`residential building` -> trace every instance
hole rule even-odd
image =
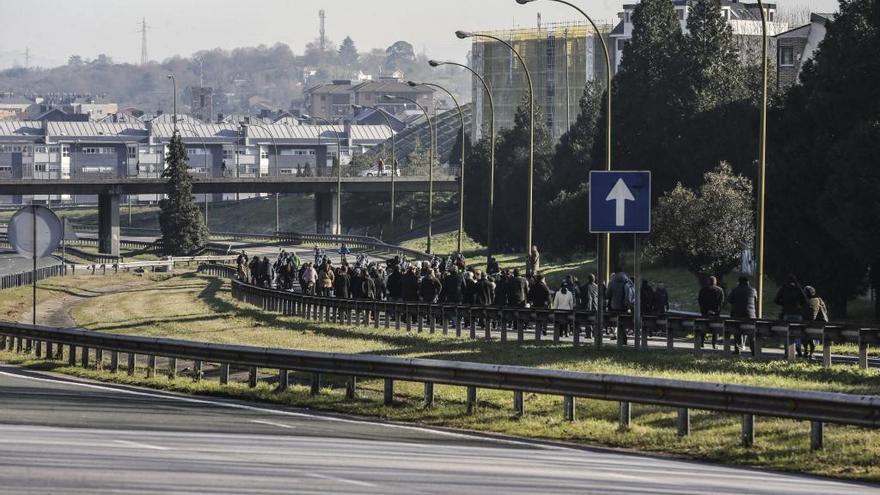
[[[411,104],[402,99],[390,98],[385,96],[405,97],[415,101],[432,112],[434,106],[433,99],[434,91],[431,87],[421,86],[412,87],[399,79],[382,77],[374,81],[353,82],[349,80],[336,80],[331,83],[312,87],[305,91],[307,113],[312,116],[333,121],[352,118],[354,113],[352,108],[353,104],[378,107],[392,114],[397,115],[415,107]]]
[[[832,20],[833,14],[821,13],[812,13],[809,23],[782,33],[776,36],[776,53],[777,85],[778,89],[785,89],[798,82],[800,73],[804,63],[812,58],[820,42],[824,39],[826,32],[826,24]]]
[[[577,117],[579,101],[588,81],[605,79],[606,68],[600,36],[606,37],[611,30],[611,25],[599,25],[599,36],[588,23],[569,23],[543,24],[535,28],[485,32],[508,42],[521,54],[530,71],[535,93],[535,101],[555,139],[565,133]],[[471,54],[472,67],[483,75],[494,95],[496,128],[509,128],[513,126],[516,109],[528,92],[527,78],[514,54],[503,43],[475,36]],[[489,103],[485,96],[483,86],[475,80],[472,89],[472,99],[475,103],[476,123],[473,135],[476,139],[489,121]]]
[[[762,40],[762,31],[761,10],[757,3],[745,3],[734,0],[721,0],[722,15],[731,27],[735,41],[739,49],[741,58],[745,60],[759,58]],[[623,49],[632,37],[632,14],[637,4],[626,4],[618,15],[619,21],[610,35],[614,72],[618,72],[623,55]],[[764,7],[766,12],[768,36],[775,36],[787,30],[789,24],[776,21],[776,4],[765,2]],[[687,21],[693,0],[672,0],[683,32],[687,33]]]
[[[206,122],[210,121],[213,117],[214,113],[213,96],[214,92],[213,87],[207,86],[190,86],[191,99],[190,110],[193,117],[201,121]]]

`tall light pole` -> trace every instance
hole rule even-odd
[[[192,132],[194,137],[198,138],[201,142],[203,147],[204,153],[204,159],[203,164],[206,171],[207,176],[209,168],[207,163],[208,151],[206,141],[198,135],[195,126],[192,122],[186,122]],[[205,195],[205,212],[204,216],[206,228],[208,228],[208,211],[209,207],[208,194],[207,192]]]
[[[391,132],[391,193],[390,216],[390,227],[393,233],[394,227],[395,193],[395,178],[397,171],[396,146],[396,141],[395,132],[392,126],[391,121],[387,114],[375,106],[359,105],[352,105],[353,110],[358,110],[366,108],[372,109],[383,117]]]
[[[757,0],[761,14],[762,26],[762,100],[760,118],[758,189],[757,211],[758,215],[757,241],[756,274],[757,307],[756,315],[759,319],[763,317],[764,281],[765,202],[766,182],[766,158],[768,87],[768,46],[769,42],[767,32],[767,13],[761,0]]]
[[[274,136],[269,128],[261,124],[250,123],[250,125],[260,128],[265,131],[272,141],[275,154],[273,155],[276,174],[280,176],[278,165],[278,147]],[[275,219],[276,233],[280,232],[280,216],[279,193],[275,192]]]
[[[177,123],[177,92],[176,79],[174,74],[168,74],[167,78],[171,80],[172,84],[173,98],[173,131],[175,134],[178,132]]]
[[[427,254],[431,254],[432,250],[432,233],[433,211],[433,173],[435,157],[434,155],[436,146],[434,132],[434,126],[426,109],[416,101],[412,99],[400,96],[392,95],[382,95],[387,99],[397,99],[406,101],[411,103],[420,109],[423,113],[428,124],[429,132],[431,139],[431,147],[429,153],[429,187],[428,210],[428,231],[426,249]]]
[[[492,244],[494,200],[495,154],[495,142],[496,138],[495,123],[495,110],[493,97],[490,88],[483,77],[478,74],[475,70],[466,65],[454,62],[447,61],[441,62],[434,60],[429,60],[429,65],[433,67],[438,67],[444,65],[456,66],[464,69],[468,71],[479,80],[482,85],[489,100],[490,112],[490,159],[489,182],[488,216],[487,231],[487,260],[491,258],[492,250]]]
[[[336,222],[336,230],[335,234],[340,235],[342,234],[341,223],[341,205],[342,183],[342,165],[341,161],[342,147],[340,134],[335,125],[328,120],[321,117],[305,115],[301,116],[308,120],[313,120],[322,122],[329,126],[334,132],[337,142],[337,154],[336,158],[337,172]],[[320,127],[318,138],[320,139]]]
[[[457,243],[457,252],[462,253],[463,246],[464,226],[464,193],[466,145],[466,133],[464,115],[462,109],[454,95],[444,87],[440,85],[432,83],[418,83],[408,80],[408,84],[413,87],[420,85],[432,87],[442,90],[451,98],[457,109],[460,117],[461,133],[461,165],[459,189],[459,223]]]
[[[611,111],[612,97],[612,84],[613,76],[608,47],[604,37],[591,17],[583,10],[569,1],[563,0],[547,0],[549,1],[564,4],[576,10],[590,23],[601,43],[606,66],[606,160],[605,167],[606,171],[612,171],[612,142],[611,138],[612,126],[612,115]],[[600,264],[599,269],[602,285],[609,284],[611,265],[611,234],[600,234],[598,259]],[[599,309],[597,316],[597,327],[603,329],[604,289],[599,290]],[[538,0],[516,0],[521,6]]]
[[[483,33],[474,33],[463,31],[456,31],[456,35],[459,39],[476,38],[487,38],[498,42],[508,47],[518,59],[522,66],[526,75],[528,84],[530,108],[530,132],[529,155],[528,176],[527,185],[528,189],[527,198],[527,216],[526,257],[530,256],[533,239],[533,206],[534,172],[534,150],[535,126],[534,119],[535,115],[534,94],[534,90],[531,75],[524,59],[518,51],[508,42],[496,36]]]

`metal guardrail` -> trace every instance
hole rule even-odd
[[[59,264],[47,267],[39,268],[35,272],[32,270],[20,273],[7,275],[0,277],[0,290],[2,290],[32,285],[35,276],[37,281],[45,280],[52,277],[63,276],[67,274],[67,267]]]
[[[257,287],[238,280],[236,270],[230,266],[204,265],[199,270],[210,275],[232,279],[232,293],[235,298],[268,311],[320,321],[400,329],[448,333],[451,326],[458,338],[467,330],[471,339],[477,339],[480,333],[485,340],[493,340],[492,331],[499,333],[502,342],[514,339],[524,343],[526,330],[532,331],[535,340],[543,339],[542,330],[547,330],[549,338],[558,344],[566,327],[572,330],[574,347],[584,344],[581,334],[598,348],[604,345],[604,332],[595,330],[596,312],[580,311],[555,311],[547,309],[363,300],[313,296],[301,293]],[[880,329],[850,327],[838,324],[818,322],[803,323],[767,320],[747,320],[728,318],[705,318],[689,315],[643,315],[643,328],[636,330],[632,314],[611,314],[606,315],[606,325],[616,329],[616,346],[625,348],[630,340],[635,348],[648,349],[648,335],[661,335],[665,337],[667,350],[673,351],[676,339],[693,335],[693,353],[700,354],[707,337],[720,338],[725,355],[730,355],[736,339],[749,338],[753,343],[756,357],[761,357],[763,348],[773,345],[782,345],[787,360],[795,362],[795,339],[818,339],[823,346],[822,362],[825,367],[831,367],[833,344],[854,343],[859,347],[858,365],[862,368],[869,367],[868,348],[880,344]],[[631,340],[628,331],[634,332]]]
[[[119,372],[119,353],[127,354],[128,374],[136,373],[138,355],[147,356],[147,376],[156,376],[158,356],[170,358],[169,374],[176,377],[179,360],[193,361],[193,379],[202,379],[204,363],[220,363],[222,385],[228,383],[230,366],[249,367],[249,386],[257,386],[257,368],[279,369],[279,390],[287,389],[290,371],[312,373],[312,394],[320,393],[321,375],[338,375],[347,377],[346,396],[354,399],[358,377],[384,379],[384,403],[393,403],[394,380],[424,383],[426,406],[434,404],[434,384],[468,387],[467,406],[470,412],[476,407],[477,388],[514,391],[514,408],[519,415],[524,412],[523,393],[565,396],[565,417],[570,420],[575,419],[575,397],[620,402],[619,424],[623,428],[630,427],[632,403],[676,408],[678,412],[678,434],[689,434],[690,408],[743,415],[743,443],[750,446],[754,440],[754,417],[765,416],[811,421],[811,446],[815,449],[822,448],[824,423],[832,423],[870,428],[880,427],[880,397],[821,392],[787,390],[662,379],[471,363],[261,348],[144,337],[112,335],[81,330],[2,323],[0,327],[0,350],[10,349],[52,359],[63,359],[66,345],[68,364],[105,369],[105,352],[110,354],[109,372]]]

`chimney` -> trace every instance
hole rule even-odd
[[[223,122],[224,116],[224,114],[222,113],[218,113],[217,116],[217,122],[218,124]]]

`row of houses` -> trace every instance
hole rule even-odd
[[[14,121],[0,121],[0,179],[47,180],[131,178],[158,178],[165,166],[165,158],[174,130],[173,123],[148,122],[144,123],[98,123],[94,122]],[[245,120],[238,124],[205,124],[181,118],[178,128],[187,150],[191,172],[196,177],[279,177],[296,175],[308,168],[318,175],[327,175],[336,155],[344,165],[356,154],[360,154],[390,138],[394,131],[386,125],[360,125],[348,123],[333,126],[266,124]],[[70,198],[39,196],[34,198],[11,197],[0,198],[0,202],[44,201],[65,200]]]

